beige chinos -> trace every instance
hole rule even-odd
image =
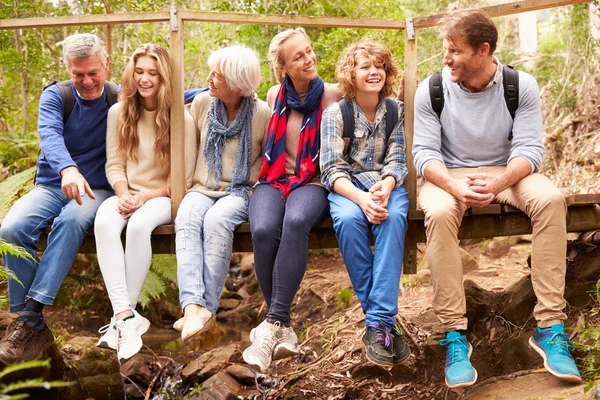
[[[511,187],[499,193],[493,203],[508,204],[521,210],[531,218],[532,228],[532,285],[538,301],[533,313],[538,325],[543,328],[562,322],[567,318],[563,311],[566,304],[564,297],[566,265],[566,217],[567,205],[563,194],[546,176],[533,172]],[[462,330],[467,329],[466,307],[461,256],[459,250],[458,231],[467,206],[446,191],[427,181],[420,190],[419,201],[420,207],[424,211],[427,240],[427,258],[432,274],[434,293],[433,308],[445,331]],[[476,173],[501,174],[507,167],[449,168],[450,174],[455,178],[463,178],[468,174]]]

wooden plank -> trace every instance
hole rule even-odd
[[[568,206],[582,206],[594,204],[600,204],[600,192],[595,194],[580,194],[568,196],[566,197],[566,201]]]
[[[186,21],[245,24],[264,25],[302,26],[321,27],[336,27],[366,29],[387,29],[400,30],[404,29],[405,25],[403,20],[390,19],[358,18],[326,17],[287,15],[273,15],[230,13],[191,11],[180,11],[180,17]]]
[[[171,44],[170,55],[172,71],[172,83],[173,99],[171,107],[171,150],[170,148],[171,189],[172,220],[175,221],[176,213],[185,193],[184,149],[185,145],[184,140],[185,121],[184,120],[184,64],[183,66],[184,55],[183,22],[174,10],[173,10],[171,24]]]
[[[58,17],[44,17],[0,20],[0,30],[28,28],[41,28],[71,26],[92,25],[115,24],[124,24],[150,22],[164,22],[169,21],[170,16],[168,12],[144,12],[142,13],[102,14],[86,15],[78,15]]]
[[[520,1],[484,7],[480,8],[493,17],[497,17],[532,11],[563,6],[574,4],[585,3],[590,2],[585,0],[525,0]],[[440,20],[445,14],[439,14],[430,16],[416,17],[414,19],[414,24],[416,28],[423,28],[435,26],[439,24]]]
[[[484,215],[497,214],[501,214],[501,205],[499,204],[488,204],[487,206],[483,207],[470,207],[471,213],[473,215]]]
[[[408,174],[404,183],[408,192],[409,200],[409,212],[416,210],[417,206],[417,179],[412,152],[413,139],[414,133],[414,99],[416,91],[418,78],[417,71],[417,33],[411,26],[412,20],[408,19],[406,24],[409,28],[404,31],[405,44],[404,55],[405,67],[404,76],[404,128],[405,142],[406,162],[408,169]],[[404,273],[413,274],[417,272],[417,234],[418,226],[416,222],[409,220],[407,232],[405,239],[404,249],[403,268]]]

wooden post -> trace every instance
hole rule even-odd
[[[171,190],[172,218],[174,220],[180,203],[184,195],[184,186],[185,182],[184,169],[184,73],[184,63],[183,21],[177,14],[177,10],[172,9],[170,22],[171,36],[171,48],[170,54],[172,70],[172,84],[173,98],[171,110],[171,148],[170,152]]]
[[[408,175],[405,181],[405,185],[409,195],[409,212],[417,209],[417,192],[416,171],[414,165],[412,153],[412,149],[414,129],[414,99],[417,86],[417,55],[416,32],[412,18],[406,18],[404,59],[405,63],[404,106],[404,127],[406,154],[406,160],[408,168]],[[408,274],[412,274],[417,272],[416,256],[417,250],[417,223],[409,219],[408,224],[408,232],[405,240],[404,259],[404,272]]]
[[[112,25],[106,25],[106,50],[110,61],[114,61],[112,59]],[[111,79],[111,70],[110,65],[107,74],[107,80],[110,81]]]

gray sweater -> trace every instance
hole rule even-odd
[[[519,71],[519,105],[513,122],[505,102],[502,79],[484,92],[470,93],[460,88],[458,84],[451,81],[449,75],[449,68],[445,67],[442,72],[445,104],[439,120],[432,108],[429,93],[429,77],[418,86],[415,98],[415,116],[413,153],[415,166],[418,174],[423,176],[426,165],[433,160],[440,160],[450,169],[456,168],[486,166],[504,166],[515,157],[522,157],[530,163],[532,172],[539,170],[544,153],[542,141],[542,122],[539,91],[536,80],[527,73]],[[507,140],[512,126],[513,140]]]

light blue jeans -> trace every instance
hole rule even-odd
[[[26,298],[32,298],[43,304],[52,304],[59,289],[74,261],[80,246],[87,234],[88,228],[92,225],[97,209],[104,200],[114,194],[111,189],[94,189],[95,201],[86,195],[82,199],[84,204],[79,206],[76,202],[65,197],[60,187],[56,187],[38,184],[33,190],[17,201],[9,211],[0,228],[0,237],[8,242],[24,247],[37,261],[6,255],[4,257],[5,266],[14,272],[23,285],[11,279],[7,282],[11,312],[23,311]],[[38,240],[43,230],[50,225],[52,229],[48,237],[47,247],[40,262],[37,256]]]
[[[407,230],[407,216],[409,205],[408,194],[403,184],[391,192],[387,206],[388,218],[380,224],[369,223],[361,208],[354,202],[336,193],[329,193],[330,210],[338,243],[355,292],[366,316],[366,325],[377,324],[380,320],[390,331],[395,323],[394,318],[398,311],[398,293],[404,253],[404,241]],[[371,247],[369,233],[371,229],[375,240],[373,251]],[[365,189],[357,185],[361,190]]]
[[[198,192],[188,192],[184,197],[179,207],[175,221],[176,239],[176,252],[178,268],[177,274],[180,297],[180,303],[183,310],[187,304],[195,304],[205,307],[214,315],[217,311],[231,260],[234,231],[239,225],[247,220],[247,205],[242,197],[231,195],[219,198],[212,198]]]

